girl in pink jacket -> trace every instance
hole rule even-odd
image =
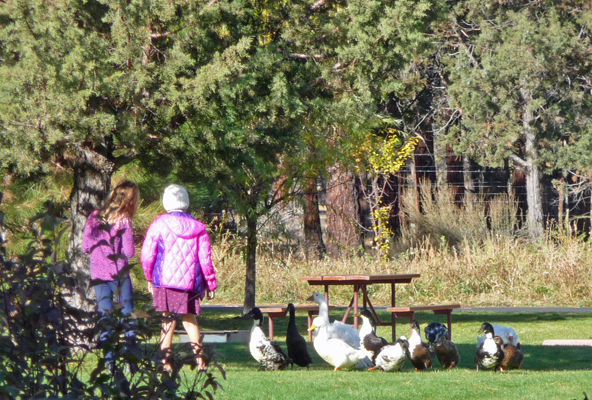
[[[111,311],[114,293],[118,294],[118,302],[122,307],[122,312],[127,315],[133,311],[132,284],[128,273],[119,280],[116,279],[122,269],[126,267],[135,253],[132,220],[137,210],[140,199],[139,189],[136,184],[125,179],[113,189],[104,206],[100,209],[94,211],[88,216],[83,236],[82,247],[83,252],[90,254],[90,267],[91,279],[97,282],[94,286],[98,307],[98,311],[102,314]]]
[[[213,299],[217,285],[215,273],[211,258],[211,248],[205,225],[196,220],[186,211],[189,206],[189,198],[186,189],[179,185],[170,185],[164,190],[162,202],[167,213],[156,218],[148,229],[142,248],[141,261],[145,276],[148,282],[148,289],[152,293],[155,309],[166,314],[180,314],[184,327],[187,332],[197,358],[199,370],[203,372],[206,368],[201,352],[201,338],[196,318],[200,313],[200,299],[207,295],[208,299]],[[163,322],[161,337],[161,351],[170,352],[176,320],[172,318]],[[164,369],[170,371],[172,365],[165,359]]]
[[[129,259],[133,257],[135,252],[132,221],[140,201],[140,192],[136,184],[128,180],[124,180],[113,189],[104,206],[100,209],[91,212],[87,219],[81,249],[90,255],[90,271],[96,298],[98,311],[104,317],[111,312],[113,305],[113,298],[116,294],[117,301],[122,308],[122,314],[131,314],[134,308],[132,283],[128,272],[121,271],[129,266]],[[135,344],[135,332],[133,328],[133,321],[129,321],[130,330],[124,333],[129,346]],[[107,367],[112,371],[115,365],[114,354],[109,350],[105,350],[105,358]],[[99,337],[99,347],[103,347],[112,331],[102,331]]]

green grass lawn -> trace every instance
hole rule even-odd
[[[592,314],[533,313],[525,314],[512,314],[461,312],[453,314],[453,340],[458,346],[462,357],[459,367],[445,372],[436,360],[432,370],[417,373],[407,361],[401,373],[386,373],[375,371],[346,370],[334,372],[331,366],[318,357],[313,346],[309,344],[309,351],[313,359],[313,366],[308,370],[297,367],[291,370],[273,372],[261,370],[251,357],[246,344],[227,343],[214,345],[218,362],[226,368],[227,380],[221,382],[225,390],[217,393],[216,397],[222,399],[335,399],[340,398],[373,399],[391,398],[410,399],[436,398],[443,399],[511,398],[522,399],[583,399],[584,390],[592,395],[592,347],[543,347],[542,342],[546,339],[590,339],[592,332]],[[476,334],[483,321],[510,326],[517,331],[525,357],[522,369],[503,373],[488,371],[476,372],[473,360],[475,354]],[[235,319],[240,313],[204,311],[199,318],[200,327],[205,330],[250,329],[252,321]],[[275,340],[285,349],[286,320],[276,319]],[[443,317],[427,313],[417,313],[416,318],[420,322],[422,331],[426,324],[434,321],[445,322]],[[409,319],[401,319],[398,323],[398,335],[409,335]],[[306,314],[300,313],[296,318],[302,334],[306,337]],[[390,340],[390,327],[378,327],[378,334]],[[339,310],[331,313],[331,320],[339,318]],[[390,316],[379,313],[380,318],[385,320]]]

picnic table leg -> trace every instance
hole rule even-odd
[[[354,326],[357,330],[358,328],[358,317],[356,316],[355,315],[357,315],[359,310],[358,309],[358,296],[359,286],[355,285],[354,284]]]
[[[367,292],[367,286],[365,285],[361,285],[360,287],[362,291],[363,304],[363,308],[366,309],[367,307],[367,297],[368,299]]]
[[[396,318],[394,313],[391,313],[391,317],[392,335],[392,341],[394,342],[396,339]],[[391,299],[391,303],[392,307],[395,307],[396,305],[395,286],[395,282],[391,283],[391,294],[392,298]]]
[[[354,302],[354,298],[352,297],[344,315],[342,319],[342,323],[347,323],[347,319],[352,308],[353,302]]]
[[[451,310],[449,310],[447,314],[448,330],[448,340],[451,340],[451,327],[452,323]]]
[[[269,339],[272,340],[273,340],[274,328],[274,324],[273,317],[271,316],[268,317],[269,321],[268,325],[269,335]]]
[[[451,312],[452,314],[452,309],[446,309],[442,310],[434,310],[434,314],[439,315],[445,314],[447,316],[448,334],[448,340],[451,340],[451,333],[452,319]]]
[[[328,305],[329,305],[329,285],[324,285],[325,295],[325,299]]]
[[[377,326],[388,325],[390,324],[388,323],[382,322],[379,317],[367,293],[367,286],[365,285],[361,285],[363,300],[364,298],[364,308],[370,310],[374,317]]]

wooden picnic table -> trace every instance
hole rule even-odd
[[[396,307],[396,284],[408,284],[414,279],[420,277],[420,274],[347,274],[345,275],[329,275],[307,276],[300,277],[299,279],[307,281],[311,285],[324,286],[324,296],[329,306],[329,287],[338,285],[345,286],[353,286],[353,295],[342,321],[345,324],[349,314],[353,307],[354,314],[358,313],[359,290],[362,294],[363,307],[370,310],[376,320],[377,325],[390,325],[392,329],[393,342],[396,336],[396,319],[395,314],[391,314],[391,322],[384,322],[380,320],[368,295],[367,290],[367,285],[380,284],[391,284],[391,307]],[[358,318],[354,316],[354,327],[358,329]]]

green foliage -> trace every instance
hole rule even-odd
[[[180,369],[185,365],[195,370],[195,357],[192,353],[183,351],[175,353],[173,374],[164,374],[159,369],[163,354],[156,350],[158,344],[154,339],[160,336],[161,317],[152,310],[135,311],[133,316],[125,316],[116,308],[113,313],[99,319],[99,314],[86,312],[70,306],[66,300],[76,288],[74,279],[69,275],[67,263],[56,261],[56,249],[65,228],[49,213],[40,213],[34,219],[38,221],[37,229],[30,230],[26,252],[6,260],[0,253],[0,356],[3,361],[0,367],[0,392],[5,399],[52,397],[130,399],[158,398],[163,399],[190,399],[212,397],[219,385],[213,374],[215,366],[224,377],[224,372],[213,357],[209,356],[210,368],[206,373],[183,374]],[[111,333],[97,346],[95,340],[102,331]],[[114,365],[107,363],[103,353],[113,352]],[[132,328],[137,333],[134,341],[127,334]]]
[[[4,195],[2,203],[2,209],[4,213],[5,243],[7,254],[20,254],[27,251],[31,239],[29,233],[33,231],[40,231],[42,228],[39,219],[34,218],[41,213],[49,213],[56,221],[64,221],[69,207],[68,199],[71,183],[71,175],[64,173],[52,175],[45,175],[28,178],[11,177],[5,180],[9,185],[0,185],[0,190]],[[58,257],[64,260],[66,250],[64,246],[57,248]],[[70,232],[66,225],[66,233]]]
[[[124,141],[124,133],[129,124],[118,118],[107,98],[117,97],[121,82],[116,82],[108,76],[109,71],[118,73],[113,64],[122,65],[109,56],[108,31],[101,21],[106,9],[95,2],[82,4],[73,1],[56,3],[10,1],[2,9],[2,28],[0,32],[0,41],[2,45],[2,62],[0,68],[2,87],[0,98],[0,119],[3,131],[1,155],[2,165],[25,175],[41,170],[48,170],[72,156],[76,157],[77,150],[86,145],[103,144],[107,146],[116,137],[119,145]]]
[[[387,119],[397,118],[401,120],[403,130],[410,134],[415,133],[421,110],[417,101],[419,95],[425,88],[424,67],[428,56],[433,50],[432,43],[427,34],[430,24],[438,15],[435,11],[444,5],[439,1],[367,1],[363,0],[332,3],[322,6],[315,5],[302,9],[303,5],[293,5],[290,11],[290,24],[285,27],[282,37],[294,57],[302,60],[303,68],[312,79],[307,88],[310,95],[316,97],[307,102],[309,104],[305,136],[308,149],[312,148],[316,151],[311,161],[318,163],[320,155],[326,164],[338,163],[343,166],[353,168],[356,162],[354,156],[366,140],[366,134],[376,122],[376,117]]]
[[[450,130],[449,138],[457,152],[469,152],[481,165],[500,166],[510,157],[535,157],[524,147],[528,130],[532,130],[534,137],[534,148],[542,153],[536,163],[549,171],[558,168],[591,168],[588,156],[591,131],[590,118],[592,107],[589,96],[592,65],[588,59],[592,48],[590,24],[591,9],[580,1],[555,2],[543,1],[527,4],[520,1],[511,1],[485,5],[479,1],[462,1],[455,4],[447,24],[440,26],[439,35],[448,37],[447,45],[452,55],[443,57],[449,80],[450,104],[460,122],[458,128]]]

